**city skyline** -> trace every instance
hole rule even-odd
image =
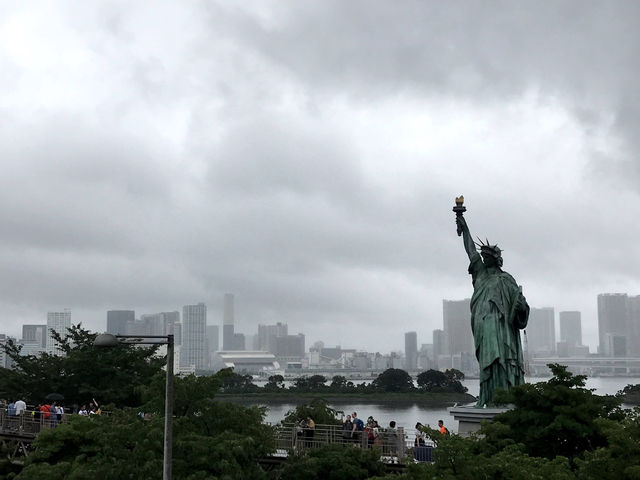
[[[389,332],[417,331],[420,338],[441,327],[442,299],[467,299],[472,293],[467,257],[456,231],[452,209],[455,197],[464,193],[470,232],[504,248],[504,268],[518,280],[531,307],[581,312],[583,341],[594,349],[598,335],[596,295],[606,292],[640,293],[640,196],[640,98],[637,94],[640,3],[636,2],[398,2],[216,2],[155,2],[152,17],[145,2],[5,2],[0,20],[0,110],[4,121],[0,130],[0,220],[6,231],[0,243],[0,331],[19,336],[19,325],[38,322],[44,312],[70,308],[88,329],[102,328],[106,309],[169,312],[191,302],[204,301],[212,311],[221,312],[224,291],[236,294],[235,331],[244,332],[252,325],[286,322],[291,329],[333,344],[365,344],[376,350],[403,348],[403,337]]]
[[[178,311],[155,313],[138,313],[134,310],[109,310],[105,312],[104,327],[92,330],[97,332],[120,333],[123,328],[130,334],[146,333],[156,335],[166,334],[176,327],[177,343],[181,343],[184,326],[184,314],[192,308],[203,309],[198,320],[199,337],[204,339],[197,349],[203,358],[210,356],[206,331],[212,331],[209,327],[217,327],[218,337],[216,343],[220,350],[255,350],[274,351],[275,337],[296,337],[289,334],[289,323],[280,321],[269,324],[257,324],[238,331],[230,330],[235,348],[224,348],[224,327],[235,325],[235,294],[224,293],[221,312],[212,312],[207,316],[208,305],[202,301],[195,305],[182,305],[183,319]],[[590,354],[598,354],[602,348],[602,339],[611,334],[626,336],[625,347],[635,357],[640,351],[639,337],[640,327],[632,321],[639,315],[640,295],[630,295],[626,293],[607,293],[596,296],[599,304],[605,299],[623,302],[623,307],[615,306],[625,315],[616,322],[629,327],[609,328],[611,313],[600,307],[598,339],[591,344],[584,342],[582,332],[584,325],[579,311],[558,311],[553,307],[532,307],[526,332],[529,352],[533,355],[556,355],[556,344],[567,341],[564,337],[571,336],[569,351],[575,346],[589,348]],[[308,339],[307,346],[319,341],[326,345],[365,351],[378,351],[382,353],[405,352],[408,345],[415,345],[416,351],[413,355],[418,356],[417,345],[429,344],[439,352],[440,347],[445,354],[458,353],[473,353],[473,342],[469,321],[469,298],[457,300],[442,300],[442,324],[431,330],[415,329],[390,340],[398,345],[383,349],[369,348],[367,344],[333,343],[325,338],[310,338],[301,330]],[[52,319],[64,317],[66,322],[79,323],[75,318],[71,321],[71,309],[66,308],[63,312],[46,312],[47,322],[40,324],[34,322],[19,326],[22,335],[0,332],[18,340],[22,339],[27,331],[29,336],[28,343],[34,343],[37,328],[47,329],[47,324]],[[437,334],[441,336],[442,347],[435,346]],[[49,341],[49,336],[40,334],[38,341]],[[407,337],[410,333],[413,337],[409,343]],[[245,337],[250,340],[245,345]],[[128,321],[132,327],[126,327]],[[238,344],[238,336],[242,343]]]

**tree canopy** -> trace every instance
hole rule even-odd
[[[458,370],[454,369],[449,369],[444,372],[431,369],[421,373],[417,377],[417,384],[420,389],[426,392],[450,392],[465,393],[468,389],[462,385],[461,381],[464,380],[464,374]]]
[[[36,439],[33,452],[27,458],[24,468],[15,480],[39,480],[90,479],[119,480],[126,478],[160,479],[162,475],[163,441],[163,415],[152,414],[150,420],[143,420],[136,410],[114,410],[113,414],[89,417],[73,416],[68,423],[43,431]],[[249,408],[214,400],[210,395],[212,388],[220,384],[226,372],[212,377],[197,377],[176,378],[176,414],[174,418],[173,479],[186,479],[232,478],[242,480],[265,479],[266,475],[256,461],[275,449],[273,428],[263,424],[264,410],[256,407]],[[155,410],[162,406],[152,400],[146,406]],[[154,385],[145,394],[153,395]]]
[[[506,439],[524,445],[528,454],[539,457],[554,458],[559,455],[571,459],[586,451],[590,451],[606,445],[607,441],[601,426],[596,420],[604,418],[619,420],[625,416],[619,408],[621,399],[613,396],[598,396],[585,387],[586,376],[570,374],[566,366],[551,363],[549,366],[554,376],[548,381],[532,384],[524,384],[506,391],[502,390],[496,396],[496,401],[505,404],[513,404],[514,408],[498,416],[486,428],[487,441],[503,444]]]
[[[61,335],[54,331],[53,334],[64,354],[60,356],[47,354],[20,356],[21,347],[10,340],[3,348],[14,363],[13,370],[0,369],[0,393],[8,398],[15,399],[22,397],[26,402],[36,404],[44,400],[47,394],[55,392],[63,395],[67,404],[80,404],[87,403],[93,398],[102,404],[112,403],[118,406],[130,406],[139,405],[141,388],[149,384],[165,363],[165,358],[156,355],[157,347],[141,348],[136,346],[123,344],[113,348],[97,348],[92,344],[97,334],[82,328],[81,323],[68,328],[68,335]]]
[[[412,378],[405,370],[390,368],[381,373],[372,383],[372,388],[379,391],[390,392],[407,392],[413,390],[414,386]]]

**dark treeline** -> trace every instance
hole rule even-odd
[[[455,369],[450,369],[443,372],[435,370],[428,370],[417,375],[415,385],[413,379],[405,370],[390,368],[381,373],[370,383],[364,383],[356,384],[340,375],[333,376],[330,382],[325,376],[319,375],[303,376],[296,378],[290,386],[286,387],[284,383],[285,379],[282,375],[274,375],[269,377],[265,385],[261,387],[253,383],[253,376],[246,374],[233,373],[226,377],[221,388],[221,393],[269,393],[286,392],[309,393],[362,393],[395,392],[466,393],[468,389],[461,384],[465,374]]]

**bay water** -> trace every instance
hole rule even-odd
[[[387,427],[392,420],[396,421],[397,425],[406,429],[414,429],[416,422],[435,427],[438,420],[442,419],[448,429],[452,432],[457,432],[458,424],[449,414],[447,407],[429,408],[416,405],[397,405],[347,402],[333,402],[329,405],[335,409],[349,414],[355,411],[361,419],[365,420],[372,415],[382,427]],[[640,384],[640,377],[587,377],[586,388],[594,389],[596,394],[604,395],[616,393],[628,384]],[[282,420],[288,411],[294,409],[297,404],[295,402],[264,405],[268,407],[265,422],[276,424]],[[468,388],[468,393],[477,397],[479,391],[479,379],[466,379],[461,383]],[[548,380],[548,378],[539,378],[533,377],[526,380],[531,383],[535,383]]]

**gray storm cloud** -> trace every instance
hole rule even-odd
[[[134,308],[138,314],[180,309],[183,304],[206,301],[212,323],[220,322],[222,294],[236,293],[239,329],[252,334],[258,323],[284,321],[313,340],[379,350],[402,348],[402,331],[417,330],[421,344],[430,341],[431,329],[441,327],[441,301],[471,295],[466,259],[450,211],[455,194],[465,193],[471,230],[505,248],[505,267],[522,283],[531,305],[583,310],[585,339],[593,344],[596,337],[595,294],[612,290],[639,294],[638,214],[640,98],[634,85],[640,69],[636,23],[640,7],[634,2],[463,2],[331,2],[159,3],[154,6],[101,4],[13,5],[0,20],[0,119],[0,219],[5,227],[0,243],[0,280],[6,332],[19,336],[19,322],[44,322],[46,311],[68,307],[91,328],[103,329],[107,308]]]

